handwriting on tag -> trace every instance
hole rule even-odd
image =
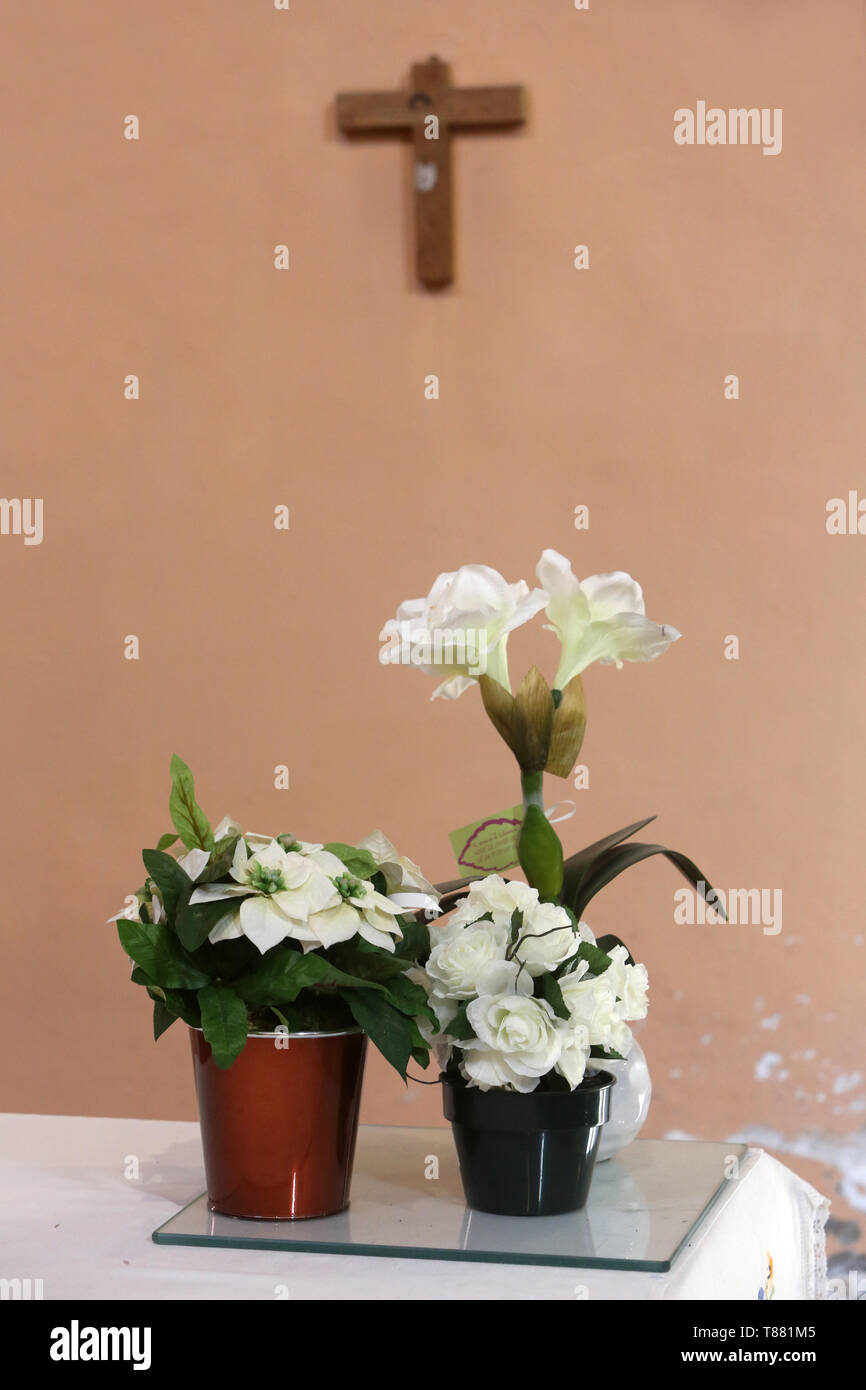
[[[476,872],[480,874],[499,873],[518,864],[517,842],[522,820],[522,806],[518,804],[453,831],[448,836],[458,864],[466,874]]]

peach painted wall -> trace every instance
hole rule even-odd
[[[622,566],[643,581],[651,615],[685,636],[657,665],[588,673],[590,787],[563,832],[567,850],[651,811],[661,840],[692,853],[719,885],[783,889],[783,931],[675,925],[673,869],[653,862],[620,879],[593,907],[592,925],[623,934],[650,969],[653,1008],[642,1035],[657,1088],[647,1133],[766,1137],[856,1219],[865,1206],[862,843],[865,538],[827,535],[826,501],[863,486],[863,135],[866,100],[862,5],[693,0],[569,3],[297,1],[280,13],[266,0],[152,0],[144,6],[84,1],[12,7],[5,19],[4,149],[2,434],[4,495],[44,498],[43,544],[0,535],[5,706],[2,727],[3,1109],[193,1117],[187,1043],[178,1027],[154,1048],[146,999],[132,987],[107,917],[140,880],[139,850],[167,827],[168,758],[175,749],[193,765],[204,806],[269,829],[350,840],[380,825],[436,878],[454,873],[447,830],[517,800],[516,772],[470,692],[458,705],[430,705],[423,676],[377,665],[378,631],[401,598],[423,593],[440,570],[479,560],[529,580],[543,545],[569,553],[579,575]],[[342,88],[399,86],[412,63],[437,51],[465,84],[525,82],[533,111],[525,132],[459,137],[456,152],[459,283],[441,295],[412,284],[408,149],[395,140],[349,145],[334,132],[332,96]],[[783,151],[675,145],[674,111],[697,103],[783,108]],[[440,1123],[437,1092],[403,1085],[374,1060],[364,1098],[367,1120]],[[520,634],[512,646],[515,671],[536,656],[553,675],[554,639]],[[273,790],[273,766],[290,766],[291,790]],[[273,269],[275,244],[289,244],[290,270]],[[271,524],[279,503],[292,509],[288,533]],[[573,269],[575,244],[589,246],[590,269]],[[129,113],[140,117],[140,140],[122,138]],[[439,376],[440,400],[425,400],[424,377]],[[140,376],[140,400],[123,398],[129,373]],[[573,527],[577,504],[590,507],[589,531]],[[123,659],[128,634],[140,638],[140,660]],[[740,377],[738,401],[723,394],[729,373]],[[739,660],[723,657],[730,634],[740,638]]]

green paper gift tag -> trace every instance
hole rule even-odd
[[[517,842],[523,815],[522,804],[512,807],[450,832],[449,839],[458,864],[466,874],[477,872],[481,874],[501,873],[518,864]]]

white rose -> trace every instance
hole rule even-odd
[[[609,984],[619,1001],[618,1012],[623,1021],[635,1021],[645,1018],[648,1012],[648,973],[645,966],[641,964],[630,965],[626,963],[628,954],[624,946],[616,946],[609,953],[612,963],[605,972],[603,977]]]
[[[533,981],[527,969],[517,960],[500,959],[491,961],[482,967],[478,974],[476,991],[479,996],[489,996],[510,994],[533,996]]]
[[[550,629],[558,633],[562,646],[561,659],[553,687],[562,690],[572,678],[594,662],[614,663],[620,668],[624,661],[646,661],[654,659],[681,635],[674,627],[657,625],[645,616],[645,606],[641,586],[628,573],[616,572],[594,575],[580,582],[573,573],[569,561],[554,550],[546,549],[535,571],[548,597],[546,608]]]
[[[562,1020],[557,1019],[548,1002],[520,994],[483,995],[471,1001],[467,1008],[467,1018],[477,1037],[462,1043],[464,1074],[469,1082],[485,1090],[494,1085],[510,1086],[519,1091],[534,1090],[539,1079],[553,1069],[560,1059],[564,1029]]]
[[[563,1031],[561,1055],[556,1069],[566,1080],[572,1090],[583,1080],[590,1051],[589,1032],[585,1024],[573,1023]]]
[[[548,596],[540,590],[530,591],[524,580],[511,585],[495,570],[480,564],[463,565],[458,571],[440,574],[426,597],[402,602],[395,618],[386,622],[379,639],[390,643],[379,655],[383,664],[396,659],[391,653],[407,638],[413,650],[413,663],[424,673],[449,677],[433,691],[433,697],[456,698],[484,671],[509,689],[506,652],[507,634],[533,617],[544,605]]]
[[[424,989],[437,1020],[436,1028],[425,1017],[418,1017],[415,1021],[423,1039],[432,1049],[440,1070],[445,1071],[453,1048],[449,1039],[443,1035],[443,1031],[455,1016],[458,1006],[451,1001],[438,998],[431,993],[432,983],[424,968],[416,965],[403,972],[407,978]]]
[[[534,977],[553,970],[578,950],[581,941],[572,928],[571,921],[565,909],[552,903],[537,903],[525,912],[523,926],[520,931],[517,957],[525,963],[530,974]]]
[[[582,979],[583,972],[579,970],[559,978],[559,987],[573,1023],[584,1025],[588,1030],[590,1046],[612,1046],[611,1038],[621,1020],[617,1012],[616,997],[614,991],[606,981],[608,972],[598,977]]]
[[[491,875],[471,885],[466,899],[462,900],[448,920],[443,923],[442,930],[455,932],[467,924],[474,922],[489,913],[495,924],[510,930],[513,915],[515,910],[525,913],[538,906],[538,891],[523,882],[517,881],[506,882],[500,875]]]
[[[538,1086],[538,1078],[531,1078],[517,1074],[509,1065],[504,1055],[491,1048],[486,1048],[479,1043],[463,1044],[464,1051],[460,1058],[459,1065],[460,1074],[470,1087],[475,1087],[483,1091],[498,1088],[506,1088],[525,1093],[533,1091]]]
[[[605,1046],[607,1050],[611,1050],[623,1058],[628,1057],[634,1041],[632,1033],[628,1025],[617,1016],[611,1031],[610,1038]]]
[[[509,942],[507,929],[492,922],[486,921],[475,923],[453,932],[433,946],[425,969],[430,980],[433,994],[444,999],[470,999],[477,993],[477,979],[482,968],[491,961],[504,960]]]
[[[458,1011],[458,1003],[437,994],[434,989],[434,982],[423,967],[416,965],[404,972],[406,977],[423,988],[428,996],[428,1001],[436,1016],[439,1033],[443,1033]],[[426,1019],[418,1018],[416,1022],[425,1039],[429,1041],[427,1030],[432,1030],[432,1026]]]

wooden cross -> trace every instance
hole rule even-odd
[[[451,146],[451,128],[518,126],[526,119],[525,90],[519,86],[452,88],[450,66],[435,57],[411,67],[410,91],[341,93],[337,98],[337,124],[344,133],[410,132],[414,144],[413,173],[417,276],[428,287],[442,287],[453,281],[453,224]]]

